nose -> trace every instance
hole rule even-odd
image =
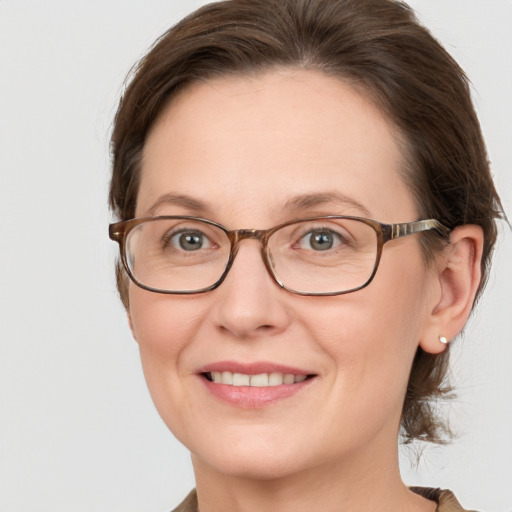
[[[223,283],[215,291],[215,321],[218,328],[238,338],[251,338],[275,335],[285,330],[289,324],[291,318],[286,306],[287,292],[279,287],[267,271],[261,253],[261,243],[256,240],[245,240],[239,244],[237,255],[229,272]]]

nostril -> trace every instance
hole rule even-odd
[[[272,334],[272,332],[276,330],[276,326],[269,324],[265,324],[260,326],[256,329],[260,334],[268,334],[268,335]]]

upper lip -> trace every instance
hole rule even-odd
[[[286,365],[276,363],[261,361],[257,362],[245,363],[233,361],[220,361],[207,364],[198,369],[199,374],[211,372],[221,372],[225,371],[249,375],[255,375],[267,373],[277,373],[299,375],[314,375],[315,373],[310,371]]]

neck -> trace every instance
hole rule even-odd
[[[435,504],[410,492],[401,480],[398,463],[398,455],[395,449],[393,454],[377,454],[373,453],[361,454],[357,461],[343,462],[339,461],[268,479],[236,476],[220,473],[215,469],[196,457],[192,457],[196,479],[199,507],[200,512],[254,512],[264,510],[274,510],[280,512],[309,512],[314,509],[324,512],[366,512],[370,510],[377,512],[434,512],[436,508]]]

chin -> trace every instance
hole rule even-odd
[[[188,446],[192,453],[194,464],[206,465],[216,472],[236,478],[256,480],[270,480],[284,478],[290,475],[301,471],[307,464],[307,455],[300,449],[301,443],[287,443],[281,439],[265,440],[261,437],[241,438],[235,440],[226,435],[225,442],[217,436],[202,445]]]
[[[203,458],[198,454],[193,455],[194,463],[207,464],[216,472],[233,478],[246,479],[254,481],[278,480],[300,472],[300,465],[296,459],[293,462],[285,458],[275,454],[256,454],[249,456],[245,453],[240,453],[234,450],[230,450],[228,456]],[[278,452],[278,447],[274,449]]]

